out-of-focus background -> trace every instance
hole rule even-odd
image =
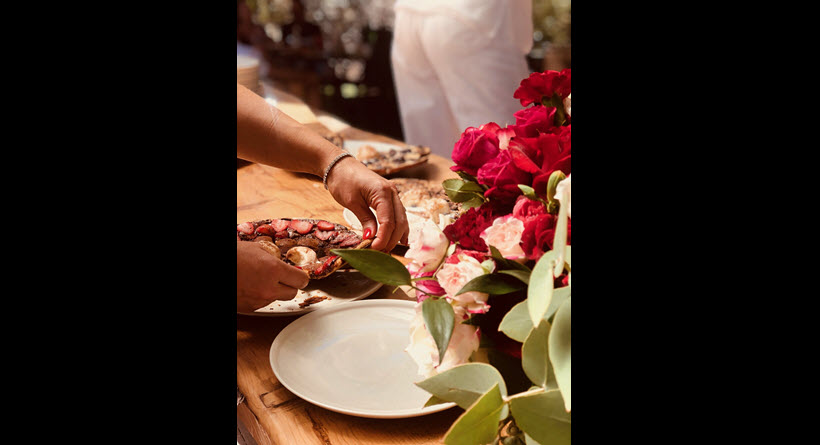
[[[390,59],[394,17],[393,7],[395,0],[237,0],[237,53],[261,59],[259,80],[298,97],[311,107],[337,116],[354,127],[403,140]],[[527,58],[530,71],[571,69],[571,0],[533,0],[533,47]]]

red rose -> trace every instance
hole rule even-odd
[[[563,101],[571,92],[571,69],[565,69],[560,72],[554,71],[549,71],[533,73],[527,78],[521,81],[519,88],[515,92],[513,97],[520,100],[522,106],[527,106],[533,103],[541,105],[544,98],[550,99],[554,94],[558,94]]]
[[[521,239],[521,246],[527,258],[536,261],[546,252],[552,250],[557,220],[557,216],[549,214],[535,216],[529,222],[525,224]],[[571,245],[571,221],[568,219],[567,234],[567,245]]]
[[[477,179],[479,183],[489,186],[490,188],[485,192],[485,196],[490,198],[505,199],[513,198],[521,193],[517,186],[519,184],[530,184],[532,180],[532,175],[526,171],[518,167],[514,161],[510,150],[501,150],[495,158],[485,164],[478,170]]]
[[[557,111],[555,107],[528,107],[513,114],[516,119],[516,125],[510,125],[509,128],[513,130],[516,136],[527,137],[531,138],[536,137],[541,133],[548,132],[554,128],[554,118]]]
[[[479,263],[485,261],[488,257],[487,253],[475,250],[470,250],[462,248],[459,244],[456,244],[455,250],[445,261],[445,263],[457,263],[461,261],[458,257],[458,255],[466,255],[476,259]]]
[[[532,186],[539,196],[546,197],[546,190],[550,175],[555,171],[560,170],[568,177],[571,172],[571,142],[569,136],[569,132],[567,129],[566,136],[557,134],[557,144],[552,140],[547,144],[544,145],[543,156],[541,163],[541,172],[534,174]]]
[[[469,127],[464,131],[459,139],[454,146],[451,157],[456,166],[451,167],[451,171],[462,171],[473,176],[477,174],[478,169],[483,165],[497,156],[499,152],[499,140],[496,134],[500,127],[494,123],[489,123],[477,128],[473,127]]]

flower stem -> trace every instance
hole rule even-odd
[[[541,393],[546,391],[546,387],[536,387],[538,388],[533,388],[527,391],[516,394],[511,396],[503,397],[504,402],[508,402],[513,399],[523,397]]]

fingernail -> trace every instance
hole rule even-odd
[[[372,229],[368,228],[366,228],[363,233],[363,238],[366,239],[370,239],[372,236]]]

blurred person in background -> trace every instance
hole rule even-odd
[[[466,128],[494,122],[504,127],[520,107],[520,102],[513,98],[513,92],[529,74],[526,56],[532,48],[533,38],[532,0],[396,0],[394,35],[391,57],[404,137],[406,143],[429,146],[434,153],[449,159],[454,145]]]

